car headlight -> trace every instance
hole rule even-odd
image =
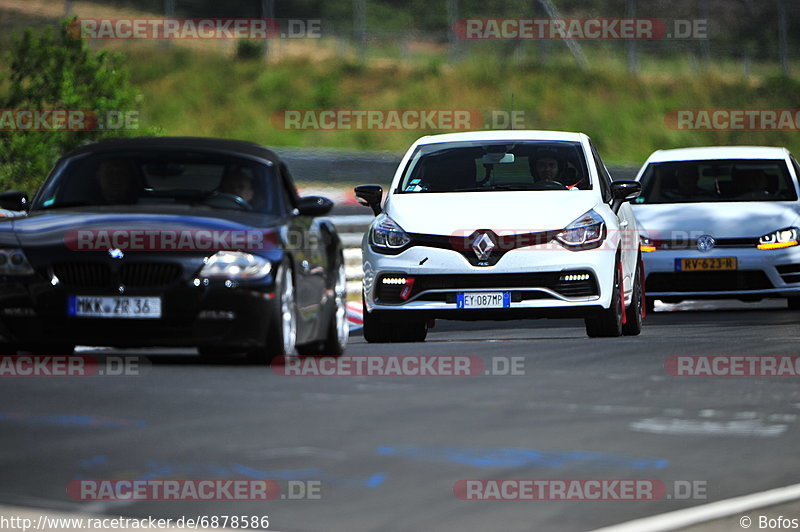
[[[18,249],[0,249],[0,275],[30,275],[34,273],[34,271],[28,260],[22,250]]]
[[[606,233],[606,227],[605,222],[601,216],[592,209],[571,223],[562,231],[556,235],[555,239],[564,246],[570,249],[593,249],[599,247],[605,239]]]
[[[794,227],[790,227],[767,234],[760,237],[757,247],[759,249],[777,249],[795,246],[798,245],[798,229]]]
[[[272,265],[268,260],[249,253],[229,251],[220,251],[211,256],[204,259],[205,264],[201,270],[199,276],[209,278],[222,278],[240,280],[250,280],[263,278],[271,272]]]
[[[374,222],[370,231],[370,243],[377,248],[394,249],[398,249],[403,247],[408,244],[411,240],[407,233],[393,220],[384,214],[380,214]]]

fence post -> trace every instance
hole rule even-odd
[[[353,21],[355,38],[357,43],[359,61],[364,62],[366,58],[366,0],[353,0]]]
[[[458,37],[455,32],[454,26],[459,18],[459,5],[458,0],[447,0],[448,37],[449,50],[449,58],[451,62],[458,58]]]
[[[784,76],[788,76],[789,72],[788,57],[788,48],[787,37],[788,27],[784,0],[776,0],[778,13],[779,33],[779,52],[782,72]]]
[[[628,39],[626,43],[627,53],[627,64],[629,73],[634,74],[638,72],[637,43],[635,39]],[[626,18],[633,19],[636,17],[636,0],[627,0],[626,9]]]

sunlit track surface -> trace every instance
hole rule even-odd
[[[784,310],[784,301],[755,304],[697,302],[657,307],[639,337],[588,340],[579,321],[439,322],[423,344],[366,344],[357,333],[352,336],[347,356],[476,355],[491,369],[493,357],[522,357],[525,375],[450,377],[289,377],[239,361],[204,363],[189,350],[79,350],[98,359],[145,354],[149,361],[138,375],[0,379],[0,503],[126,516],[269,515],[270,529],[295,531],[494,530],[584,530],[798,482],[800,391],[797,378],[672,377],[663,366],[668,357],[678,355],[798,355],[800,313]],[[260,479],[320,481],[322,488],[319,500],[227,501],[77,501],[66,495],[69,482],[84,479]],[[707,499],[636,501],[462,501],[452,493],[458,479],[518,479],[655,479],[671,486],[675,480],[705,482]]]

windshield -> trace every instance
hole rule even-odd
[[[275,213],[280,209],[272,167],[246,159],[228,155],[189,151],[161,150],[140,150],[95,154],[74,159],[61,167],[37,197],[32,209],[55,209],[75,206],[152,205],[188,204],[220,209],[228,209]]]
[[[513,141],[509,142],[458,142],[423,145],[416,150],[406,168],[397,191],[399,193],[447,192],[475,192],[505,190],[541,190],[592,189],[581,144],[570,142]]]
[[[718,202],[757,201],[792,201],[797,199],[797,194],[785,162],[781,160],[708,160],[653,163],[647,167],[641,178],[642,193],[634,202],[639,204]]]

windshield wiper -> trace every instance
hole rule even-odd
[[[489,186],[464,188],[454,189],[449,192],[469,192],[492,191],[498,190],[501,191],[524,190],[531,190],[532,185],[528,185],[523,183],[518,184],[497,184]]]

